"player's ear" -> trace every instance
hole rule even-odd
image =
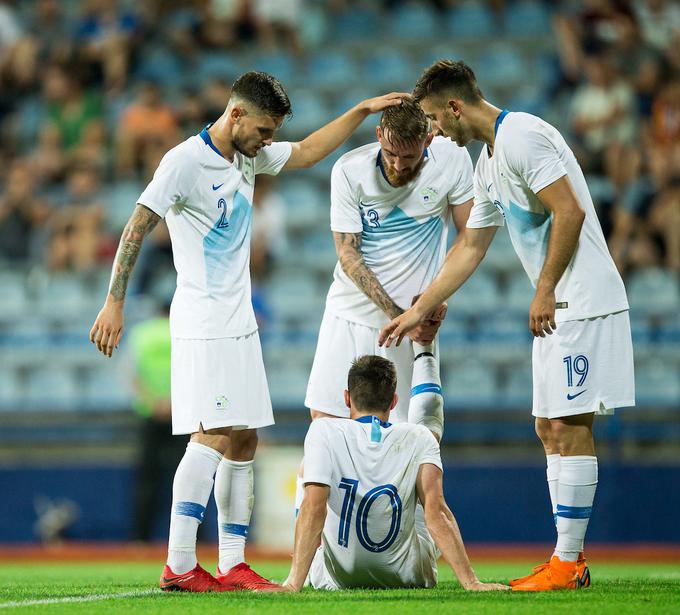
[[[389,409],[390,411],[394,409],[394,408],[398,402],[398,395],[395,393]]]
[[[235,104],[229,112],[229,117],[234,123],[238,123],[241,117],[241,116],[245,115],[244,110],[240,107]]]
[[[346,388],[343,393],[346,406],[351,409],[351,401],[349,392]]]
[[[376,126],[376,133],[377,139],[379,143],[382,143],[382,137],[383,137],[381,128],[380,126]]]
[[[451,112],[457,119],[460,117],[461,109],[462,108],[459,100],[453,99],[449,99],[447,102],[447,109],[451,111]]]

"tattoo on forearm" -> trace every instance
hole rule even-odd
[[[124,299],[127,289],[129,277],[139,254],[144,237],[154,229],[160,219],[158,215],[142,205],[138,203],[123,232],[116,255],[110,284],[109,292],[117,302]]]
[[[361,233],[343,233],[335,232],[334,236],[338,257],[343,271],[353,280],[357,287],[383,311],[392,319],[404,312],[391,298],[382,286],[373,272],[368,268],[360,251],[361,241]]]

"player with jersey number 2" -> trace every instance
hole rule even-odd
[[[253,502],[253,460],[257,444],[257,429],[274,423],[252,304],[249,267],[252,208],[255,175],[312,166],[340,146],[368,115],[401,103],[401,93],[366,100],[298,143],[272,142],[275,133],[292,109],[282,83],[267,73],[248,72],[235,81],[225,112],[216,122],[169,151],[162,160],[152,180],[140,197],[123,234],[115,259],[108,297],[90,332],[90,340],[108,357],[119,344],[123,328],[123,307],[128,280],[145,236],[165,217],[171,236],[178,283],[170,313],[172,345],[172,418],[174,434],[192,434],[174,478],[167,565],[161,576],[161,589],[196,592],[239,590],[277,591],[280,587],[259,576],[243,561]],[[200,567],[196,557],[196,535],[214,484],[219,526],[219,563],[215,577]]]
[[[503,111],[483,99],[472,70],[464,62],[443,60],[426,69],[415,87],[414,96],[440,131],[462,146],[474,139],[484,144],[475,169],[474,203],[462,241],[450,251],[440,273],[414,306],[383,329],[380,343],[397,343],[426,316],[431,309],[452,295],[478,267],[499,226],[507,225],[512,243],[536,291],[529,311],[529,327],[535,337],[533,348],[533,409],[536,430],[547,456],[547,478],[558,537],[553,556],[530,574],[511,583],[515,591],[540,591],[577,588],[590,585],[590,573],[582,550],[599,476],[592,430],[594,414],[611,414],[616,407],[634,406],[633,352],[625,287],[609,253],[583,173],[567,143],[555,128],[532,114]]]

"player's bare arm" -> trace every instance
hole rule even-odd
[[[108,296],[91,329],[89,338],[91,342],[96,344],[98,350],[110,358],[114,349],[118,346],[123,332],[123,308],[130,275],[138,257],[144,237],[150,233],[160,220],[158,215],[143,205],[137,204],[124,229],[114,261]]]
[[[432,464],[422,464],[419,470],[416,484],[418,496],[424,508],[424,516],[426,525],[437,547],[446,561],[454,571],[461,585],[467,590],[479,591],[502,590],[509,590],[508,586],[497,583],[481,583],[475,573],[468,558],[456,520],[444,499],[442,487],[442,471],[436,466]]]
[[[311,167],[330,154],[349,138],[368,115],[380,112],[388,107],[401,104],[402,98],[409,94],[394,92],[385,95],[365,100],[299,142],[292,143],[292,154],[283,168],[288,169],[306,168]]]
[[[529,327],[533,335],[543,337],[556,329],[555,318],[556,301],[555,288],[569,264],[577,247],[581,228],[586,215],[579,204],[568,177],[564,176],[541,190],[537,195],[543,204],[553,215],[546,258],[537,283],[536,293],[530,307],[529,318]]]
[[[453,246],[449,251],[441,269],[431,284],[412,307],[394,319],[382,329],[379,339],[379,344],[389,347],[394,341],[398,346],[405,336],[431,313],[434,309],[445,301],[458,290],[476,269],[484,257],[488,248],[496,233],[497,227],[492,226],[483,228],[467,228],[464,233],[462,239]]]
[[[301,505],[295,528],[294,551],[291,569],[288,577],[283,586],[290,591],[300,591],[303,587],[308,574],[316,551],[321,542],[321,537],[327,513],[327,501],[329,496],[330,488],[326,485],[314,483],[306,483],[304,497]]]

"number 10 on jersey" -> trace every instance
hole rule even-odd
[[[382,552],[389,548],[396,539],[401,525],[402,503],[395,485],[387,484],[375,487],[366,493],[359,503],[356,518],[356,535],[362,547],[372,552]],[[359,481],[342,477],[338,487],[346,492],[342,504],[339,527],[338,544],[343,547],[349,547],[350,533],[354,507]],[[369,537],[368,526],[368,517],[371,507],[380,496],[386,496],[390,499],[391,509],[391,518],[389,530],[384,538],[376,542]]]

